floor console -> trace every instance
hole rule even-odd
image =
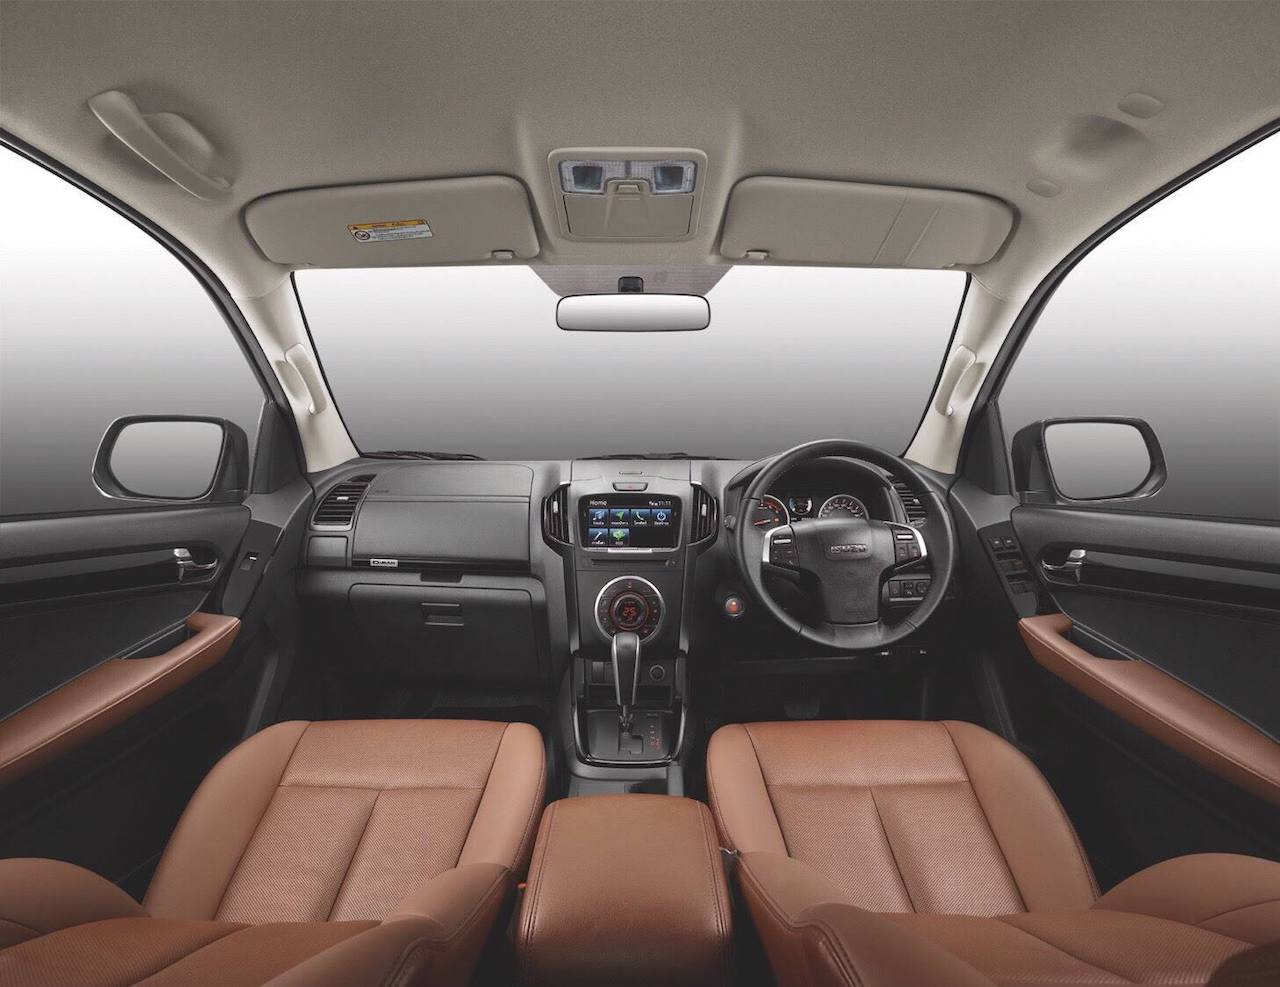
[[[731,909],[712,816],[704,804],[688,799],[661,795],[628,794],[573,798],[553,803],[543,814],[518,922],[517,949],[522,979],[526,985],[665,985],[727,985],[730,977]]]

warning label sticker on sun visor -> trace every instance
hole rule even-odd
[[[403,220],[358,224],[349,224],[347,229],[356,241],[363,243],[391,241],[424,238],[429,238],[434,236],[426,219]]]

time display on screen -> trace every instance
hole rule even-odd
[[[580,502],[580,522],[582,545],[590,549],[627,548],[675,548],[679,540],[679,503],[675,498],[661,497],[601,495],[597,497],[583,497]]]

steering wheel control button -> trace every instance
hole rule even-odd
[[[595,605],[595,619],[600,632],[610,638],[621,632],[633,632],[643,640],[651,636],[661,624],[664,602],[660,593],[654,585],[641,577],[625,576],[610,581],[601,590]]]
[[[778,567],[794,569],[798,568],[798,555],[794,534],[790,526],[783,526],[772,530],[766,535],[765,544],[764,561]]]

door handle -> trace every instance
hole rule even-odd
[[[1077,548],[1069,551],[1065,562],[1057,564],[1042,560],[1041,567],[1048,574],[1057,578],[1065,578],[1080,582],[1082,569],[1086,561],[1086,550]]]
[[[173,554],[177,567],[178,581],[183,582],[206,576],[216,570],[218,563],[216,559],[207,563],[197,563],[193,558],[189,548],[174,548]]]

